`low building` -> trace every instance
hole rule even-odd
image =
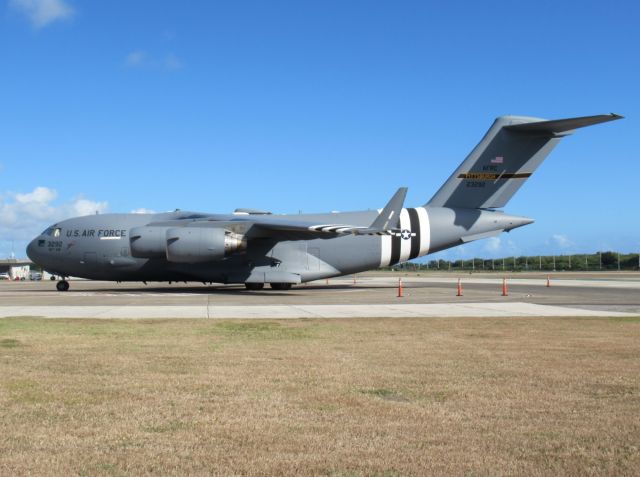
[[[30,274],[31,268],[34,264],[30,260],[26,259],[17,259],[13,258],[9,259],[0,260],[0,274],[4,273],[8,273],[10,280],[26,280],[30,279]]]

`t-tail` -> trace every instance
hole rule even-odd
[[[573,133],[575,129],[623,118],[615,114],[609,114],[557,120],[546,120],[537,118],[520,116],[504,116],[497,118],[485,136],[426,205],[436,207],[471,208],[478,209],[496,209],[504,207],[511,198],[534,172],[562,138]]]
[[[380,266],[392,265],[424,255],[480,239],[492,237],[533,222],[530,218],[506,214],[501,210],[534,172],[562,138],[573,133],[576,129],[622,118],[614,114],[554,120],[517,116],[504,116],[497,118],[480,142],[436,193],[426,205],[413,209],[403,209],[400,215],[400,232],[382,239]]]

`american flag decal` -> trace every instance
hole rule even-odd
[[[493,164],[503,164],[504,160],[503,156],[498,156],[496,157],[490,161]]]

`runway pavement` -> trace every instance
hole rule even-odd
[[[54,282],[0,282],[0,317],[32,316],[75,318],[302,318],[399,317],[576,316],[640,316],[640,273],[567,274],[551,275],[549,288],[546,274],[529,274],[508,278],[508,296],[502,296],[502,275],[478,274],[472,275],[371,273],[355,277],[344,277],[298,286],[289,291],[247,291],[241,286],[207,286],[200,284],[155,284],[72,281],[70,292],[56,292]],[[404,286],[403,298],[397,296],[398,278],[402,278]],[[463,296],[456,296],[457,278],[461,278]]]

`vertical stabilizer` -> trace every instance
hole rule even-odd
[[[546,121],[538,118],[519,116],[504,116],[497,118],[485,136],[426,205],[459,208],[481,208],[485,209],[502,208],[533,173],[563,137],[570,134],[578,128],[623,118],[614,114]]]

